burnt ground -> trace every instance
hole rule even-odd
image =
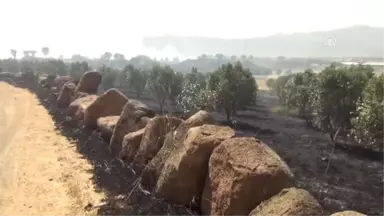
[[[372,215],[383,215],[383,167],[382,154],[367,154],[364,149],[353,150],[336,147],[335,149],[324,134],[306,126],[305,121],[294,117],[283,116],[272,112],[272,108],[277,105],[277,100],[266,93],[260,93],[258,100],[258,106],[252,107],[250,111],[239,112],[237,120],[239,122],[246,123],[262,130],[258,129],[255,136],[266,143],[278,153],[287,163],[295,175],[296,179],[296,186],[307,190],[317,198],[326,211],[326,213],[331,213],[344,210],[353,210]],[[328,161],[330,165],[326,174],[326,172]],[[245,133],[248,137],[251,134]]]
[[[246,111],[239,111],[233,119],[236,120],[235,127],[237,136],[253,136],[265,142],[279,154],[287,163],[295,175],[296,179],[296,186],[308,190],[321,204],[327,213],[332,213],[344,210],[353,210],[372,215],[383,215],[383,155],[380,153],[373,153],[360,148],[354,149],[339,145],[334,148],[325,134],[322,133],[306,126],[305,121],[296,117],[286,116],[272,112],[273,108],[279,105],[276,98],[267,92],[260,92],[258,96],[257,105],[251,107]],[[158,106],[155,101],[151,99],[149,95],[143,95],[141,100],[153,108],[158,110]],[[217,113],[212,113],[215,119],[226,125],[225,117]],[[134,94],[126,92],[129,98],[135,98]],[[175,108],[169,105],[168,109],[175,113]]]
[[[371,215],[383,215],[383,165],[382,160],[377,160],[337,148],[336,147],[331,157],[332,147],[322,133],[306,127],[304,122],[297,118],[282,116],[271,112],[271,108],[276,105],[276,101],[265,94],[260,94],[258,100],[258,105],[246,111],[238,112],[235,129],[238,136],[254,136],[268,144],[272,148],[287,162],[296,177],[296,186],[307,190],[319,200],[327,214],[348,209]],[[190,215],[195,213],[183,206],[170,205],[141,189],[137,183],[138,176],[114,157],[114,154],[107,151],[106,145],[97,132],[82,127],[80,123],[66,118],[66,113],[56,108],[49,95],[48,91],[29,86],[30,90],[36,93],[41,102],[49,111],[56,123],[56,127],[63,135],[77,141],[77,150],[93,164],[93,179],[98,189],[106,192],[107,198],[102,206],[99,206],[98,214],[119,215],[140,215],[144,214],[159,215]],[[157,110],[158,108],[156,104],[149,96],[145,95],[140,100]],[[225,118],[216,113],[212,113],[218,121],[225,123]],[[325,172],[330,157],[332,159],[327,174]],[[91,208],[96,207],[89,204],[84,208]],[[129,98],[134,98],[134,95],[127,93]]]

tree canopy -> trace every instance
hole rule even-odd
[[[225,112],[228,121],[230,121],[232,115],[236,114],[236,110],[243,109],[247,106],[255,103],[257,90],[258,90],[256,82],[251,73],[248,69],[243,68],[240,62],[237,62],[234,66],[230,63],[223,65],[211,74],[208,81],[210,90],[216,92],[215,107],[219,110],[221,110]]]

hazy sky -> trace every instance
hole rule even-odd
[[[203,36],[229,38],[242,38],[264,36],[280,33],[287,34],[297,32],[303,32],[332,29],[360,25],[384,26],[384,0],[247,0],[107,0],[0,0],[0,18],[1,22],[0,41],[0,57],[8,57],[10,48],[18,49],[21,57],[22,50],[31,49],[40,51],[42,46],[48,46],[52,49],[50,55],[56,57],[62,54],[69,56],[75,53],[95,57],[106,51],[123,53],[127,57],[139,54],[145,54],[153,56],[175,56],[178,52],[170,48],[161,52],[144,48],[141,44],[141,37],[167,34],[193,36]]]

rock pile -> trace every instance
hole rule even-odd
[[[123,160],[126,165],[134,168],[140,179],[143,188],[171,203],[199,208],[204,215],[322,215],[323,211],[319,203],[306,191],[294,187],[294,177],[288,166],[273,150],[260,140],[249,137],[236,138],[234,130],[228,127],[217,125],[212,117],[208,112],[201,110],[185,120],[169,116],[159,116],[145,104],[139,101],[128,98],[116,89],[111,89],[97,96],[97,90],[102,78],[100,73],[92,71],[84,74],[77,86],[69,77],[58,77],[40,82],[46,85],[52,85],[51,91],[58,91],[57,104],[62,108],[67,108],[67,114],[83,122],[85,127],[97,127],[108,144],[105,146]],[[356,212],[349,211],[332,214],[335,215],[363,215]]]

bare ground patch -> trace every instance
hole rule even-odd
[[[82,215],[86,214],[84,207],[84,203],[92,203],[96,205],[102,201],[103,193],[95,193],[94,186],[89,179],[91,175],[86,171],[90,169],[88,161],[81,158],[79,153],[75,151],[72,143],[55,129],[53,120],[44,107],[40,105],[38,100],[35,95],[23,89],[16,88],[5,83],[0,83],[1,92],[6,93],[1,95],[1,100],[7,102],[1,108],[6,110],[7,123],[2,125],[0,130],[11,136],[7,136],[5,141],[4,136],[0,145],[7,146],[8,150],[3,152],[0,158],[3,161],[12,161],[6,166],[0,167],[2,173],[10,173],[10,175],[4,176],[10,184],[1,187],[2,191],[1,195],[4,201],[1,214],[8,215],[18,215],[22,214],[33,215],[68,215],[75,214]],[[71,196],[72,185],[76,185],[78,191],[76,196]],[[63,175],[71,176],[71,178],[63,178]]]

